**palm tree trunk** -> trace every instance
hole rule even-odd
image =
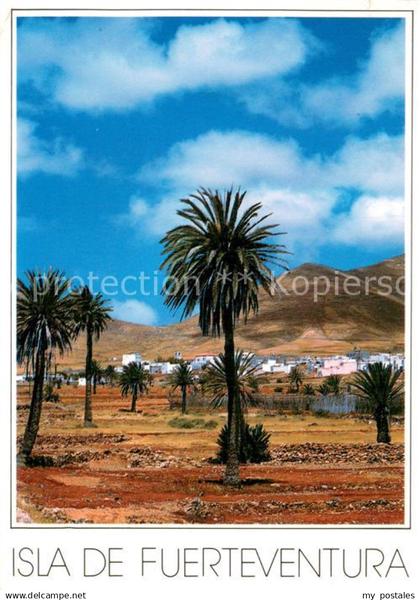
[[[136,412],[137,394],[137,393],[135,390],[132,395],[132,399],[130,411],[134,413]]]
[[[84,427],[93,427],[92,404],[91,398],[92,388],[92,367],[93,345],[93,334],[89,327],[87,330],[87,348],[85,370],[86,379],[85,396],[84,419]]]
[[[35,367],[35,374],[30,409],[22,443],[18,457],[18,464],[24,465],[28,463],[28,460],[31,454],[37,437],[41,415],[43,396],[43,392],[45,372],[45,349],[41,348],[37,353]]]
[[[228,309],[223,316],[223,327],[225,338],[224,348],[226,375],[226,383],[228,395],[227,407],[228,409],[228,439],[227,460],[224,478],[224,484],[229,486],[238,487],[240,484],[240,471],[239,466],[241,425],[242,419],[240,399],[237,391],[235,361],[234,331],[232,311]]]
[[[187,410],[187,393],[186,386],[182,386],[182,401],[181,410],[182,414],[185,414]]]
[[[391,440],[389,424],[389,418],[388,414],[384,411],[380,411],[376,416],[377,434],[377,443],[387,443],[387,444],[391,443]]]
[[[95,374],[93,377],[93,394],[96,395],[97,382],[97,378]]]

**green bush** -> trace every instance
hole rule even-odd
[[[271,457],[269,450],[269,444],[270,434],[265,430],[263,425],[259,424],[251,426],[245,423],[241,438],[240,459],[240,463],[260,463],[269,461]],[[215,462],[223,464],[226,464],[227,460],[228,438],[228,431],[226,423],[221,430],[217,441],[219,448]]]
[[[43,393],[43,399],[47,402],[51,402],[55,403],[59,402],[60,398],[58,393],[54,391],[54,386],[51,384],[47,384],[44,386]]]
[[[170,427],[182,429],[213,429],[217,427],[218,423],[216,420],[206,420],[202,418],[194,418],[180,417],[176,417],[167,422]]]

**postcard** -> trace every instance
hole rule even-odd
[[[270,597],[408,600],[420,595],[417,554],[418,530],[416,475],[417,440],[415,344],[416,270],[415,224],[416,104],[415,2],[338,3],[255,6],[118,6],[107,2],[85,6],[59,0],[46,6],[16,3],[2,9],[2,78],[4,86],[2,161],[3,401],[2,406],[3,482],[1,592],[4,598],[65,600],[125,597],[184,597],[265,593]]]

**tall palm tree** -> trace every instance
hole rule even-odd
[[[235,352],[234,333],[238,320],[242,317],[246,321],[250,313],[257,313],[259,305],[259,285],[269,292],[273,292],[273,276],[267,264],[271,263],[286,268],[285,262],[278,256],[286,253],[285,246],[271,242],[277,233],[274,226],[263,223],[269,215],[261,216],[261,203],[243,206],[246,192],[229,190],[223,194],[200,188],[196,193],[182,200],[184,207],[177,212],[184,222],[168,232],[162,241],[166,257],[162,265],[168,272],[165,304],[174,309],[183,307],[182,318],[191,316],[198,305],[199,309],[199,325],[203,335],[224,335],[224,349],[228,395],[228,417],[229,447],[224,481],[228,485],[238,486],[240,482],[239,464],[240,434],[242,415],[240,398],[235,368]]]
[[[101,334],[107,328],[110,317],[111,308],[107,304],[101,293],[92,294],[88,286],[84,286],[79,291],[75,293],[74,300],[75,335],[79,335],[82,332],[86,332],[86,352],[85,375],[86,379],[84,417],[84,427],[94,427],[92,413],[91,392],[92,394],[92,375],[93,343],[94,339],[99,340]]]
[[[66,350],[70,350],[73,335],[72,304],[71,298],[68,292],[68,283],[62,274],[57,270],[50,270],[45,274],[40,272],[30,271],[26,272],[27,283],[17,279],[17,358],[19,363],[30,364],[34,378],[29,415],[18,457],[20,464],[26,464],[32,452],[38,432],[42,408],[44,380],[47,368],[51,361],[52,353],[57,351],[62,355]]]
[[[184,415],[187,411],[187,393],[188,389],[195,386],[195,381],[194,377],[193,372],[189,364],[182,360],[174,369],[170,375],[169,382],[173,389],[174,390],[178,388],[181,390],[182,400],[181,407],[181,411]]]
[[[96,391],[98,380],[99,382],[103,374],[103,369],[100,363],[100,362],[95,359],[93,359],[91,365],[92,384],[92,388],[93,394],[96,394]]]
[[[293,366],[290,371],[288,377],[291,385],[295,390],[298,394],[301,384],[303,383],[303,376],[301,368],[298,366]]]
[[[257,373],[259,367],[253,364],[254,355],[240,350],[235,352],[235,367],[238,390],[242,406],[242,410],[249,405],[255,404],[255,394],[258,392],[259,386],[265,379],[261,374]],[[204,388],[212,397],[212,402],[213,406],[218,407],[227,401],[228,395],[225,355],[222,353],[217,356],[212,364],[207,367],[204,377]]]
[[[130,393],[132,398],[130,412],[136,412],[137,399],[139,395],[143,395],[147,392],[153,381],[152,375],[141,366],[135,362],[131,362],[127,365],[125,365],[119,379],[119,384],[122,396],[128,396]]]
[[[404,394],[404,383],[400,381],[401,370],[394,370],[391,365],[386,366],[382,363],[376,363],[367,365],[367,370],[358,372],[354,376],[352,382],[352,388],[357,396],[367,401],[373,412],[377,427],[377,443],[391,443],[390,426],[390,417],[391,407],[393,403],[400,400]]]

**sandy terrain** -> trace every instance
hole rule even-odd
[[[280,524],[401,524],[404,518],[403,491],[403,424],[393,424],[391,446],[375,444],[375,425],[369,419],[319,417],[312,415],[277,415],[254,411],[247,416],[250,423],[262,422],[271,434],[272,461],[261,465],[242,466],[243,486],[237,490],[227,490],[221,483],[223,468],[208,461],[215,455],[217,434],[225,419],[225,414],[210,412],[190,412],[188,418],[201,418],[208,429],[175,429],[167,423],[179,413],[169,409],[165,390],[156,385],[148,399],[139,401],[139,413],[126,413],[129,401],[120,399],[117,388],[100,388],[94,400],[95,430],[81,427],[84,389],[65,387],[61,390],[61,403],[45,405],[34,457],[43,466],[18,469],[18,520],[45,523],[108,523],[131,524],[147,523]],[[18,433],[22,432],[27,416],[28,392],[20,386],[18,401]]]

